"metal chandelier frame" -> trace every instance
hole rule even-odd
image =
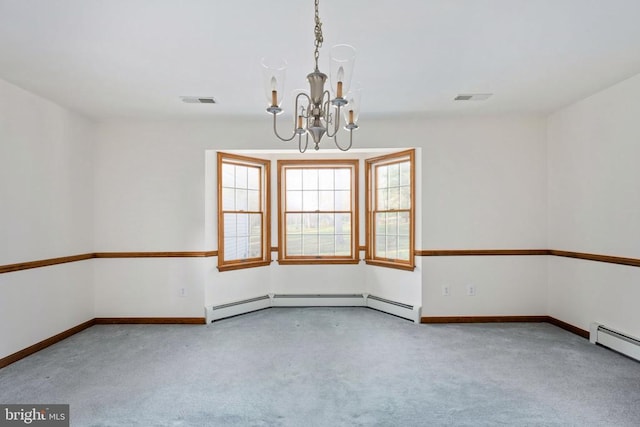
[[[333,48],[343,52],[347,57],[332,58],[332,65],[337,64],[336,72],[332,74],[332,80],[336,80],[335,85],[335,96],[332,100],[330,91],[324,88],[328,76],[320,71],[318,66],[319,50],[323,43],[322,24],[319,17],[319,0],[315,0],[314,55],[315,66],[314,71],[307,75],[309,86],[309,93],[301,92],[295,96],[295,105],[294,126],[292,135],[288,137],[282,137],[277,131],[277,116],[284,111],[280,106],[282,88],[279,94],[278,87],[283,88],[285,66],[275,67],[263,63],[265,74],[265,87],[267,95],[271,99],[266,111],[273,115],[273,131],[277,138],[284,142],[289,142],[298,136],[298,149],[302,153],[308,149],[310,134],[313,141],[315,150],[319,150],[319,144],[325,135],[333,140],[337,148],[342,151],[348,151],[353,145],[353,131],[359,128],[356,123],[359,113],[359,104],[360,88],[344,94],[349,87],[355,54],[355,49],[348,45],[338,45]],[[345,129],[350,132],[348,145],[342,146],[338,141],[338,135],[340,128],[340,114],[345,113]]]

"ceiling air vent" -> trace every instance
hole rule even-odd
[[[459,101],[483,101],[488,99],[492,94],[458,94],[454,99],[454,100]]]
[[[180,96],[181,100],[186,103],[215,104],[217,103],[214,97],[207,97],[185,96]]]

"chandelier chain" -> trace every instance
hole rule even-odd
[[[319,13],[319,0],[315,0],[315,28],[314,26],[315,41],[314,45],[315,45],[314,57],[315,61],[315,70],[318,71],[319,50],[323,43],[322,24],[320,20]]]

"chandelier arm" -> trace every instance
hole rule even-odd
[[[299,105],[299,98],[304,96],[307,100],[309,106],[311,103],[311,99],[309,95],[303,92],[299,92],[301,93],[298,93],[295,99],[295,105],[294,124],[294,128],[295,126],[295,122],[298,109]],[[308,110],[307,112],[307,116],[303,115],[303,117],[308,118]]]
[[[334,131],[332,135],[327,129],[327,135],[329,138],[333,138],[337,136],[339,130],[340,122],[340,118],[341,106],[338,105],[335,113],[334,126]]]
[[[322,103],[323,118],[327,124],[327,129],[328,131],[328,126],[331,121],[330,105],[328,100],[327,100]],[[324,95],[323,93],[323,97],[324,99]]]
[[[351,128],[349,131],[349,143],[347,147],[346,148],[342,148],[338,142],[337,137],[337,135],[334,136],[333,139],[336,146],[340,151],[348,151],[352,146],[352,139],[353,131]]]
[[[341,105],[337,105],[337,108],[334,119],[334,131],[332,134],[329,130],[329,125],[331,116],[330,111],[329,113],[331,104],[330,97],[331,97],[329,91],[325,91],[327,98],[327,100],[325,104],[326,112],[327,131],[326,135],[330,138],[334,138],[337,134],[339,130]]]
[[[278,139],[279,137],[279,139],[284,142],[288,142],[294,139],[296,135],[295,130],[293,134],[290,138],[284,138],[279,135],[277,130],[276,121],[276,115],[277,115],[274,111],[273,116],[273,127],[274,133]]]
[[[305,93],[302,92],[297,95],[295,101],[295,107],[293,119],[294,123],[294,130],[292,136],[289,138],[284,138],[279,135],[277,130],[276,121],[276,112],[272,113],[274,118],[273,123],[273,127],[274,133],[280,140],[284,142],[288,142],[294,139],[297,133],[296,130],[296,117],[299,104],[299,98],[302,96],[306,97],[310,101],[309,96]]]
[[[299,134],[298,148],[300,153],[305,153],[308,147],[309,134],[307,132],[306,135],[304,149],[302,149],[302,136],[303,135]]]

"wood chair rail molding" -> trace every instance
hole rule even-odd
[[[617,264],[631,266],[636,267],[640,267],[640,259],[596,254],[584,253],[567,251],[555,250],[549,250],[550,255],[593,261]]]
[[[85,254],[82,254],[62,257],[52,258],[34,261],[26,262],[4,265],[0,265],[0,274],[5,273],[13,272],[35,268],[43,267],[72,262],[80,261],[93,258],[95,257],[93,253],[89,253]]]
[[[535,255],[550,255],[550,250],[546,249],[465,249],[463,250],[416,250],[416,255],[421,256],[512,256]]]
[[[450,250],[430,250],[415,250],[415,255],[427,257],[442,256],[539,256],[548,255],[629,266],[640,267],[640,259],[578,252],[548,249],[472,249]],[[209,251],[173,251],[151,252],[98,252],[74,255],[5,265],[0,265],[0,274],[73,262],[96,258],[163,258],[186,257],[214,257],[218,255],[218,250]],[[359,252],[366,249],[362,246],[358,246]],[[272,252],[278,247],[271,247]]]
[[[94,258],[155,258],[178,257],[212,257],[218,255],[218,251],[214,250],[215,251],[195,251],[161,252],[98,252],[94,253]]]
[[[426,250],[416,251],[416,255],[423,256],[523,256],[532,255],[536,256],[543,255],[548,255],[578,259],[623,265],[640,267],[640,259],[597,254],[568,251],[549,249],[478,249],[468,250]]]
[[[217,256],[217,250],[211,251],[193,251],[171,252],[103,252],[90,253],[61,257],[4,265],[0,265],[0,274],[36,268],[49,266],[79,261],[96,258],[156,258],[179,257],[212,257]]]

